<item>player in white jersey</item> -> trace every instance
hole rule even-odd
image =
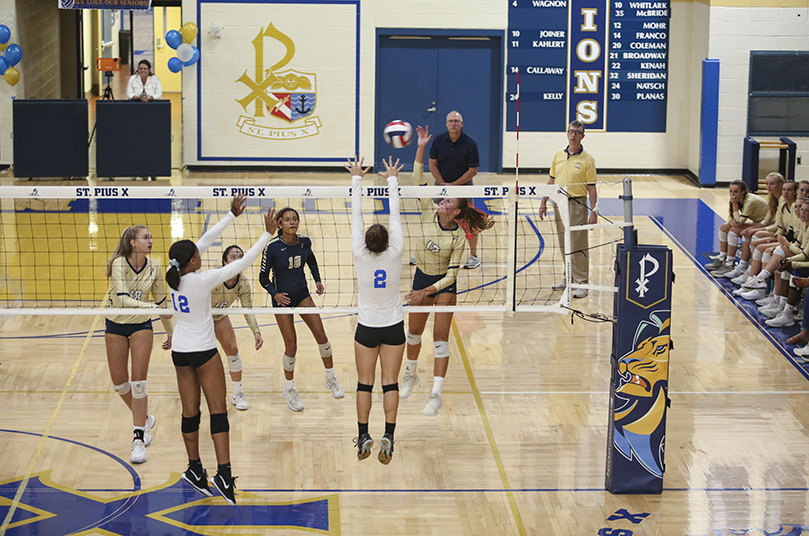
[[[430,198],[420,198],[421,218],[421,245],[416,250],[416,271],[414,276],[412,290],[405,298],[412,305],[455,305],[457,290],[456,280],[468,233],[475,233],[491,228],[494,222],[462,198],[443,198],[436,207]],[[434,343],[434,380],[433,387],[422,414],[435,417],[442,406],[441,392],[448,367],[449,349],[449,333],[453,313],[436,313],[434,315],[433,339]],[[400,395],[402,399],[409,397],[414,386],[418,384],[417,361],[421,347],[421,336],[425,328],[429,313],[408,313],[407,362]],[[414,166],[414,181],[423,186],[426,182],[423,176],[423,163],[425,148],[431,137],[428,130],[418,126],[418,145]]]
[[[258,256],[270,240],[275,231],[274,210],[270,210],[264,217],[265,232],[242,258],[216,269],[199,272],[201,256],[228,224],[244,211],[245,196],[235,196],[230,212],[195,243],[189,240],[176,241],[169,250],[169,268],[166,274],[166,280],[171,289],[171,302],[177,322],[172,343],[172,358],[175,368],[182,407],[182,433],[190,465],[182,477],[203,495],[211,496],[199,453],[200,387],[205,396],[210,414],[210,428],[218,465],[218,473],[210,481],[231,505],[235,505],[235,492],[230,463],[229,436],[224,370],[217,349],[211,303],[211,292],[219,284],[230,279],[248,267]]]
[[[106,316],[105,345],[109,369],[114,389],[131,411],[134,428],[130,459],[131,463],[142,463],[146,461],[145,447],[151,443],[151,430],[156,422],[155,416],[148,414],[147,376],[154,335],[150,315],[147,310],[156,308],[165,302],[166,292],[160,264],[146,256],[152,251],[153,239],[147,227],[133,226],[124,230],[117,246],[107,265],[106,275],[110,281],[107,304],[111,308],[137,308],[144,309],[141,314],[121,315],[110,315]],[[172,328],[170,317],[164,317],[162,321],[167,334],[164,348],[171,344]],[[131,376],[128,364],[130,354],[132,363]],[[150,294],[153,303],[148,302]]]
[[[249,406],[246,400],[242,384],[243,364],[236,341],[235,331],[227,314],[213,314],[215,336],[225,352],[229,372],[233,386],[232,403],[240,410],[247,410]],[[211,300],[213,309],[224,309],[233,304],[238,300],[243,307],[248,308],[252,307],[252,292],[248,277],[238,274],[231,279],[220,284],[212,291]],[[251,314],[245,314],[246,321],[254,337],[256,352],[263,346],[263,339],[255,315]],[[231,245],[223,251],[222,260],[223,266],[243,257],[245,252],[237,245]]]
[[[399,396],[397,381],[405,347],[404,314],[399,290],[404,242],[400,213],[400,203],[398,189],[398,173],[402,167],[398,162],[385,162],[386,172],[379,175],[387,177],[389,194],[390,232],[381,224],[373,224],[366,232],[362,214],[362,178],[370,168],[362,168],[363,162],[356,157],[345,166],[352,175],[352,249],[359,292],[358,307],[358,321],[354,345],[358,377],[357,396],[358,436],[355,440],[360,460],[367,458],[374,443],[367,429],[372,403],[372,390],[375,377],[377,357],[380,361],[385,419],[385,431],[378,457],[380,463],[389,464],[392,457]]]

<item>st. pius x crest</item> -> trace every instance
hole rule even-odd
[[[313,116],[316,106],[316,75],[289,69],[281,71],[294,57],[295,47],[293,41],[270,23],[266,29],[262,28],[252,42],[255,53],[255,78],[249,77],[247,68],[236,82],[243,84],[247,89],[248,93],[237,101],[250,116],[240,115],[237,125],[242,133],[250,136],[274,140],[297,139],[317,135],[321,125],[320,118]],[[276,63],[265,70],[264,63],[264,37],[274,39],[283,45],[286,54]],[[256,125],[257,118],[268,118],[270,125]],[[274,120],[279,120],[293,127],[271,126]]]

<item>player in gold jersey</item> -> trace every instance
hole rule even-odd
[[[236,341],[235,332],[231,322],[227,314],[213,314],[215,334],[227,357],[228,368],[233,384],[232,402],[238,410],[245,410],[249,408],[242,386],[242,373],[243,365]],[[212,307],[216,309],[223,309],[229,307],[238,300],[243,307],[248,308],[252,307],[252,295],[251,286],[248,279],[240,273],[235,277],[220,284],[212,290]],[[245,318],[254,336],[256,352],[263,346],[263,339],[255,315],[246,313]],[[223,266],[244,256],[243,250],[238,245],[232,245],[225,249],[222,258]]]
[[[139,308],[145,310],[140,314],[122,315],[110,315],[106,317],[105,346],[113,387],[132,413],[134,428],[130,463],[142,463],[146,461],[145,447],[151,443],[151,431],[156,421],[155,417],[147,413],[148,405],[147,376],[154,335],[150,315],[146,310],[161,306],[166,298],[164,275],[159,263],[147,257],[151,251],[153,242],[151,234],[145,226],[135,226],[125,229],[115,250],[107,265],[106,275],[110,281],[107,306],[111,308]],[[170,348],[173,329],[169,315],[161,318],[167,334],[163,349]],[[132,362],[131,377],[128,368],[128,360],[130,353]],[[153,303],[148,302],[150,295]]]

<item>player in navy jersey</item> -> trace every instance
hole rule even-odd
[[[400,213],[400,202],[398,192],[398,174],[402,167],[398,160],[385,162],[386,171],[379,174],[387,178],[390,203],[390,234],[382,224],[373,224],[366,232],[362,214],[362,178],[368,171],[356,157],[345,166],[352,175],[352,218],[351,229],[355,271],[359,290],[358,319],[354,347],[358,378],[357,397],[358,436],[355,441],[358,448],[358,460],[368,458],[373,444],[368,428],[377,359],[381,365],[381,377],[385,418],[385,433],[380,443],[379,462],[389,464],[393,453],[394,433],[399,402],[398,377],[405,347],[404,314],[399,289],[404,241]]]
[[[296,210],[289,207],[280,210],[276,218],[279,235],[272,240],[263,253],[259,280],[261,285],[271,294],[274,307],[316,307],[309,292],[303,268],[307,264],[315,281],[318,295],[322,295],[325,289],[322,283],[316,259],[312,250],[312,242],[308,237],[297,234],[299,223],[299,216]],[[292,314],[276,314],[276,320],[284,341],[283,367],[286,381],[283,391],[290,409],[294,411],[302,411],[304,407],[296,390],[294,382],[294,369],[297,351],[297,337]],[[326,370],[324,385],[331,390],[333,398],[340,399],[344,397],[344,392],[336,378],[333,366],[332,349],[319,314],[301,314],[300,316],[312,333],[318,345],[320,355]]]

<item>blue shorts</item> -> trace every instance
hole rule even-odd
[[[311,296],[308,290],[303,291],[286,293],[290,299],[290,303],[286,306],[277,303],[273,297],[272,301],[273,307],[289,307],[293,308],[298,306],[301,302],[305,300]]]
[[[143,330],[153,330],[152,322],[151,319],[145,322],[136,324],[122,324],[116,323],[106,318],[106,327],[105,332],[108,333],[128,337],[137,332]]]
[[[210,361],[218,352],[217,347],[210,350],[193,352],[182,352],[172,351],[172,360],[175,366],[178,367],[191,366],[195,368],[198,368]]]
[[[391,346],[396,346],[403,345],[406,341],[404,330],[404,320],[394,325],[382,327],[368,327],[358,323],[354,340],[360,344],[368,348],[375,348],[383,344]]]
[[[442,274],[434,276],[425,274],[418,268],[416,268],[413,281],[412,290],[421,290],[430,286],[444,278],[446,274]],[[440,294],[448,293],[453,294],[457,294],[457,281],[453,281],[452,284],[432,294],[429,294],[428,297],[434,297]]]

